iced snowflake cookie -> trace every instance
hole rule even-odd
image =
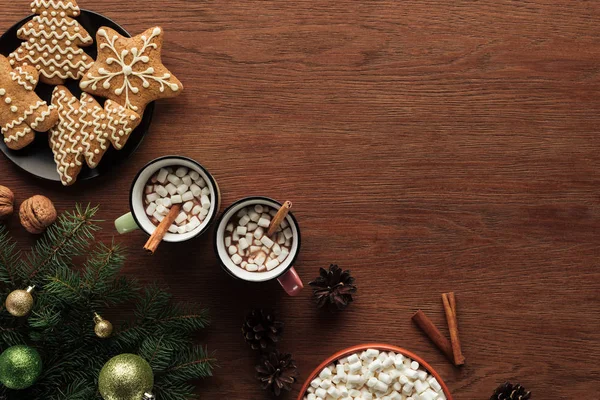
[[[55,85],[63,84],[66,79],[80,80],[93,63],[93,59],[80,48],[93,44],[93,39],[85,29],[72,17],[80,16],[80,10],[75,0],[36,0],[31,3],[32,12],[37,15],[17,31],[18,39],[25,40],[18,49],[9,55],[10,62],[13,67],[22,66],[34,66],[39,72],[41,81],[48,84]]]
[[[41,100],[34,91],[38,82],[38,71],[33,67],[29,66],[12,68],[7,58],[0,54],[0,125],[4,140],[8,148],[15,150],[21,149],[31,143],[35,137],[34,131],[45,132],[57,123],[58,114],[55,108],[48,105],[45,101]]]
[[[49,140],[62,184],[66,186],[71,185],[75,182],[84,162],[91,168],[96,168],[111,144],[119,151],[126,143],[132,131],[139,125],[141,118],[138,114],[119,105],[110,100],[106,101],[104,108],[90,95],[83,93],[79,101],[65,86],[58,86],[53,90],[52,105],[58,108],[59,122],[49,133]]]
[[[95,63],[80,82],[81,89],[86,92],[110,99],[141,115],[148,104],[157,99],[174,97],[180,94],[183,89],[181,82],[166,69],[161,60],[161,53],[163,41],[163,30],[159,27],[150,28],[142,34],[131,38],[123,37],[110,28],[102,27],[97,32],[98,57]]]

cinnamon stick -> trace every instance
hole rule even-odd
[[[154,254],[167,232],[169,228],[173,223],[179,214],[181,210],[181,204],[173,204],[167,216],[163,219],[159,225],[154,231],[148,240],[143,248],[153,254]]]
[[[442,294],[442,298],[451,340],[451,344],[454,358],[454,364],[458,366],[465,364],[465,357],[463,356],[459,336],[457,320],[457,313],[455,296],[454,292]]]
[[[286,201],[282,206],[274,217],[270,224],[267,233],[268,238],[273,235],[287,216],[292,208],[292,201]]]
[[[452,346],[450,342],[437,328],[433,323],[426,315],[423,311],[419,310],[413,315],[412,319],[415,323],[428,337],[446,356],[450,361],[454,363],[454,358]]]

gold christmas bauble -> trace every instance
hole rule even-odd
[[[151,367],[145,359],[133,354],[121,354],[110,359],[104,366],[100,372],[98,382],[100,394],[104,400],[140,400],[145,398],[146,394],[151,392],[154,381],[153,372]]]
[[[107,338],[111,336],[113,331],[113,324],[103,318],[96,313],[94,318],[95,326],[94,330],[96,335],[101,338]]]
[[[10,314],[16,317],[21,317],[25,316],[32,310],[34,301],[33,297],[30,292],[34,288],[29,288],[26,290],[16,290],[10,293],[7,297],[5,303],[6,308]]]

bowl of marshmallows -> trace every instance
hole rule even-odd
[[[436,371],[428,364],[418,356],[400,347],[382,344],[366,344],[353,347],[340,351],[323,362],[309,377],[303,387],[297,400],[371,400],[375,399],[390,400],[449,400],[453,399],[446,385]]]

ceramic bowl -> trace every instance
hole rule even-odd
[[[301,390],[297,400],[303,400],[312,380],[316,378],[323,369],[340,359],[355,353],[359,353],[368,349],[377,349],[382,351],[399,353],[417,362],[434,377],[438,381],[442,388],[447,400],[454,400],[447,386],[438,373],[426,362],[422,358],[407,350],[396,346],[385,344],[372,343],[370,344],[363,344],[351,347],[338,352],[328,358],[313,371],[306,380]]]

